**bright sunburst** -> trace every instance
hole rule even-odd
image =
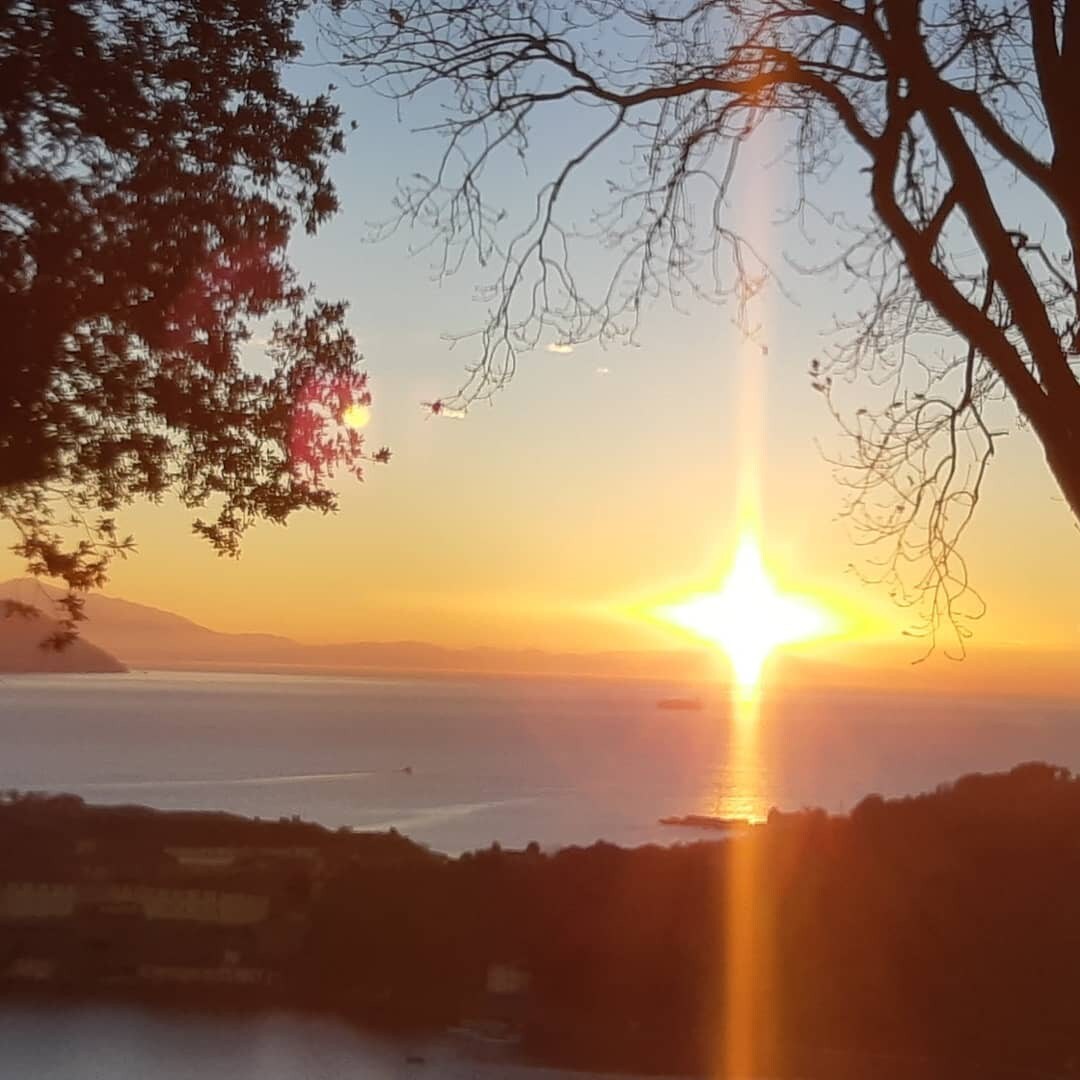
[[[730,659],[739,689],[744,692],[752,691],[757,685],[765,660],[776,647],[825,635],[835,629],[835,620],[820,606],[808,598],[780,593],[769,576],[754,538],[748,535],[741,540],[731,571],[719,591],[696,595],[682,602],[657,608],[657,614],[664,619],[722,648]]]

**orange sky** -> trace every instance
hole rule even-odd
[[[818,447],[835,448],[836,427],[805,374],[832,311],[844,302],[834,283],[805,280],[795,302],[773,295],[756,314],[769,355],[745,347],[728,310],[693,304],[688,317],[659,306],[647,316],[637,349],[582,345],[567,354],[539,351],[524,357],[510,389],[463,421],[427,417],[418,404],[453,391],[467,358],[468,344],[450,352],[441,335],[482,322],[469,276],[437,287],[424,260],[407,257],[407,235],[374,247],[357,246],[356,237],[389,199],[394,177],[410,168],[416,142],[385,117],[385,138],[370,139],[336,166],[344,210],[316,239],[298,238],[294,258],[324,295],[349,299],[351,321],[368,359],[375,401],[367,430],[372,444],[393,447],[392,464],[370,468],[367,483],[346,485],[336,517],[297,517],[286,527],[259,526],[249,535],[240,561],[220,559],[189,533],[190,516],[174,505],[134,507],[120,519],[138,540],[138,555],[114,567],[109,593],[175,611],[217,629],[277,632],[305,641],[419,639],[455,646],[482,644],[572,650],[668,647],[685,639],[627,612],[637,604],[718,584],[732,556],[750,490],[765,560],[780,586],[814,595],[843,614],[851,640],[881,639],[917,653],[901,636],[911,616],[893,607],[883,591],[862,585],[845,569],[856,553],[838,516],[842,498]],[[990,608],[976,629],[975,650],[1001,645],[1066,650],[1080,642],[1080,574],[1075,573],[1080,534],[1057,494],[1031,435],[1018,431],[1002,442],[965,548],[972,577]],[[768,237],[767,189],[759,184],[740,208]],[[0,577],[21,575],[18,559],[0,554]]]
[[[298,517],[285,528],[260,526],[250,534],[240,561],[220,559],[188,532],[188,515],[172,505],[133,507],[123,521],[138,537],[139,553],[115,567],[109,592],[182,613],[217,629],[279,631],[306,641],[417,638],[453,645],[494,644],[575,649],[649,647],[679,640],[620,612],[646,598],[702,588],[722,577],[736,540],[735,499],[738,465],[727,446],[721,376],[710,394],[707,375],[696,371],[682,402],[676,384],[643,394],[648,358],[634,357],[639,370],[597,380],[580,373],[595,361],[574,355],[530,367],[496,405],[462,422],[426,420],[417,406],[422,387],[377,374],[372,438],[395,447],[395,461],[344,491],[339,515]],[[1015,435],[997,463],[967,547],[972,574],[991,606],[974,642],[1066,647],[1078,639],[1080,576],[1066,571],[1075,561],[1077,534],[1026,434]],[[839,493],[808,435],[776,449],[762,467],[762,551],[780,586],[817,595],[848,613],[857,632],[896,636],[907,620],[880,591],[861,585],[844,571],[853,553],[843,525],[835,521]],[[546,378],[571,389],[556,414],[534,407]],[[591,441],[594,418],[622,417],[598,446]],[[4,555],[0,573],[13,577],[22,571],[14,556]],[[826,439],[830,422],[819,413],[815,434]],[[806,388],[805,410],[819,403]]]

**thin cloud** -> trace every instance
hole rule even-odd
[[[440,400],[432,402],[421,402],[421,408],[430,416],[451,419],[464,419],[466,416],[466,410],[462,408],[456,408],[448,406]]]
[[[573,344],[567,343],[554,342],[550,343],[546,346],[547,351],[553,353],[563,355],[572,353],[575,350]]]
[[[611,369],[608,367],[596,367],[596,374],[603,376],[607,376],[611,373]]]

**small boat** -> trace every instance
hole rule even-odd
[[[674,697],[659,700],[656,704],[657,709],[670,710],[700,710],[704,707],[701,699],[697,697]]]
[[[729,818],[706,815],[689,814],[689,815],[664,817],[659,819],[659,823],[664,825],[716,830],[739,830],[748,829],[752,824],[750,820],[745,818]]]
[[[462,1036],[474,1041],[496,1045],[507,1046],[519,1044],[522,1039],[521,1032],[507,1021],[483,1019],[479,1020],[468,1020],[447,1029],[450,1034]]]

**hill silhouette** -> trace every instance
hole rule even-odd
[[[420,641],[367,641],[308,645],[283,636],[255,633],[229,633],[216,631],[174,613],[93,592],[86,597],[84,631],[132,667],[148,667],[235,670],[458,672],[624,676],[636,672],[661,678],[702,678],[710,675],[710,658],[704,651],[559,653],[535,649],[502,649],[486,647],[454,649]],[[0,584],[0,598],[43,606],[64,594],[60,590],[31,579],[14,579]]]
[[[110,653],[82,637],[61,650],[50,647],[46,640],[60,629],[58,623],[40,612],[22,613],[7,610],[6,606],[0,604],[0,673],[93,673],[124,672],[127,668]]]
[[[1080,943],[1073,899],[1080,890],[1080,780],[1064,768],[1029,762],[1006,773],[965,776],[925,794],[890,800],[871,794],[844,816],[813,809],[771,813],[766,823],[729,840],[624,849],[608,843],[552,851],[487,849],[447,858],[395,834],[328,830],[296,819],[267,822],[222,814],[88,806],[74,795],[0,797],[0,885],[66,881],[90,895],[70,916],[0,920],[0,960],[48,966],[58,991],[93,996],[139,991],[141,962],[225,967],[224,949],[279,974],[277,1006],[297,1006],[345,1017],[372,1029],[439,1032],[463,1024],[482,1035],[516,1033],[529,1060],[565,1068],[717,1076],[728,1038],[728,913],[733,875],[743,875],[755,933],[759,1024],[747,1030],[757,1076],[783,1080],[1060,1080],[1077,1076]],[[94,891],[110,884],[259,893],[270,905],[260,932],[179,921],[160,931],[139,910],[93,910]],[[178,857],[225,851],[224,864],[178,863]],[[214,982],[191,983],[203,1008]],[[183,1006],[177,982],[160,1001]],[[250,990],[236,984],[235,997],[252,1001]]]
[[[160,664],[223,660],[272,660],[287,656],[289,650],[297,647],[297,643],[287,638],[263,634],[228,634],[215,631],[177,614],[118,598],[91,592],[86,596],[82,632],[132,666],[154,666]],[[0,583],[0,599],[9,599],[43,608],[65,593],[61,590],[32,579],[22,578]]]
[[[721,655],[711,649],[623,650],[579,652],[487,647],[453,648],[416,640],[304,643],[279,634],[219,632],[176,613],[98,593],[87,596],[82,634],[132,668],[298,674],[351,673],[452,674],[632,678],[671,682],[724,682],[728,671]],[[957,664],[939,654],[924,664],[913,664],[922,647],[908,642],[877,644],[854,641],[834,645],[811,655],[779,654],[768,663],[767,678],[776,686],[787,690],[852,688],[871,691],[962,694],[1009,693],[1056,697],[1080,697],[1080,668],[1072,651],[1002,649],[980,644],[963,663]],[[0,584],[0,600],[12,599],[46,609],[63,591],[33,579],[14,579]]]

